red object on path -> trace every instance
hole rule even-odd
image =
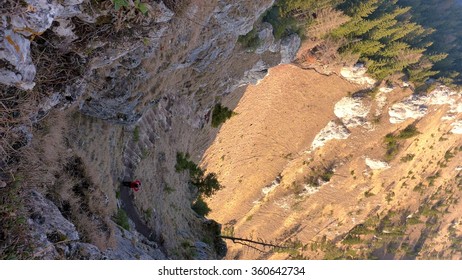
[[[141,182],[138,180],[136,180],[130,183],[130,188],[134,190],[135,192],[139,191],[139,190],[141,186]]]

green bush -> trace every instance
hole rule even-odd
[[[210,173],[205,176],[205,170],[203,170],[199,167],[193,162],[189,160],[189,154],[178,152],[177,155],[177,162],[175,168],[177,172],[188,170],[190,174],[190,182],[195,186],[196,186],[200,194],[209,197],[217,191],[223,187],[219,182],[217,178],[215,173]]]
[[[219,126],[223,123],[228,119],[232,117],[232,116],[236,114],[231,110],[230,111],[227,107],[223,106],[219,103],[217,103],[214,108],[212,114],[212,127],[216,127],[215,128]]]
[[[123,7],[128,9],[130,6],[130,4],[128,0],[110,0],[113,2],[115,10],[118,11]],[[147,15],[148,11],[148,7],[145,3],[141,3],[140,0],[135,0],[133,3],[136,9],[142,13],[142,14]]]
[[[284,37],[295,33],[302,37],[303,30],[302,26],[303,22],[298,21],[293,17],[289,14],[284,13],[282,7],[277,6],[273,6],[263,17],[263,21],[271,24],[273,28],[273,34],[276,40],[278,40]]]
[[[421,133],[419,132],[414,124],[410,124],[403,130],[398,134],[398,138],[401,139],[407,139],[415,136]]]
[[[385,160],[388,161],[392,160],[397,154],[399,151],[399,144],[397,140],[395,135],[391,133],[390,133],[386,135],[384,141],[386,145],[386,149]]]
[[[350,245],[360,244],[361,242],[361,238],[359,236],[355,235],[348,234],[342,241],[343,244]]]
[[[445,153],[444,157],[445,161],[448,161],[456,155],[449,150],[448,149]]]
[[[178,173],[185,170],[189,170],[192,176],[196,175],[195,174],[200,172],[198,166],[193,162],[189,160],[190,155],[187,153],[185,154],[181,152],[178,152],[176,156],[176,162],[175,169]]]
[[[244,47],[247,49],[254,51],[255,50],[261,45],[261,41],[254,27],[251,31],[244,35],[240,35],[238,38],[238,42]]]
[[[330,168],[327,168],[324,172],[324,173],[320,175],[320,177],[323,181],[328,182],[329,182],[334,174],[334,170]]]
[[[116,215],[114,217],[114,222],[123,228],[128,231],[130,230],[130,227],[127,214],[126,213],[123,209],[119,208]]]
[[[192,209],[198,214],[202,216],[205,216],[209,214],[211,210],[208,206],[206,202],[200,197],[194,202],[193,206],[192,204]]]
[[[401,162],[408,162],[414,159],[415,155],[416,154],[407,154],[406,156],[402,157],[401,158]]]
[[[406,222],[406,223],[410,225],[414,225],[418,224],[423,223],[420,219],[419,216],[414,216],[412,217],[407,219]]]
[[[222,186],[219,182],[217,178],[215,173],[209,173],[204,177],[202,176],[195,181],[192,182],[198,189],[200,193],[208,197],[212,196],[214,193],[222,188]]]
[[[29,259],[32,257],[33,247],[33,243],[30,239],[29,234],[29,229],[27,221],[27,210],[25,206],[25,201],[22,194],[24,191],[22,183],[22,176],[15,174],[15,181],[6,187],[0,190],[0,260],[21,259]]]
[[[140,130],[139,126],[136,126],[133,131],[133,139],[136,143],[137,142],[140,140]]]
[[[399,144],[399,140],[403,139],[407,139],[415,136],[421,133],[417,130],[417,129],[414,124],[411,124],[397,134],[389,133],[385,136],[384,141],[386,145],[386,149],[385,160],[388,161],[392,160],[398,153],[399,151],[400,146]],[[406,157],[412,157],[412,158],[408,160],[412,160],[413,156],[412,155],[408,155],[400,160],[404,161],[409,159]]]
[[[114,7],[117,12],[121,7],[123,7],[128,8],[129,6],[129,2],[126,0],[112,0],[113,4],[114,2]]]

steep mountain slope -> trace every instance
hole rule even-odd
[[[278,1],[277,5],[296,4],[282,18],[274,0],[248,1],[215,0],[181,1],[176,0],[129,2],[116,9],[113,1],[67,0],[26,0],[18,4],[14,0],[1,3],[0,62],[0,220],[0,258],[70,259],[234,259],[337,258],[366,259],[461,258],[461,182],[462,118],[461,91],[436,83],[420,83],[427,92],[414,95],[413,85],[402,80],[403,62],[427,78],[432,65],[416,45],[391,44],[384,34],[391,32],[398,38],[407,31],[416,32],[419,43],[423,29],[406,21],[406,9],[395,9],[393,1],[370,1],[362,8],[374,11],[378,2],[382,8],[372,14],[364,11],[364,17],[347,16],[329,7],[342,1],[312,1],[301,14],[296,0]],[[205,218],[206,205],[197,211],[200,190],[191,178],[192,169],[198,170],[196,162],[206,174],[215,173],[224,187],[213,196],[205,199],[212,212]],[[394,76],[387,81],[379,82],[365,75],[367,69],[364,65],[346,66],[358,57],[379,66],[383,61]],[[294,20],[298,17],[317,24],[298,56],[297,65],[286,65],[295,59],[301,39],[295,32],[301,30]],[[255,250],[232,242],[224,243],[225,236],[263,240],[286,248],[268,246]],[[343,30],[351,39],[334,41],[324,35],[346,22],[350,24]],[[234,111],[222,126],[214,124],[225,119],[213,111],[220,104]],[[143,181],[141,191],[135,193],[120,184],[135,179]],[[379,41],[380,51],[395,45],[388,61],[373,51]],[[189,168],[179,168],[182,154]],[[310,6],[315,2],[327,9],[320,11]],[[382,69],[375,67],[375,78]]]
[[[365,258],[460,258],[460,222],[458,217],[461,212],[460,150],[462,143],[458,127],[461,119],[461,94],[443,87],[435,90],[412,106],[406,97],[413,92],[408,88],[383,88],[374,96],[357,93],[359,87],[335,75],[327,76],[288,65],[271,69],[269,75],[258,85],[249,87],[235,109],[238,114],[225,123],[203,159],[203,163],[210,171],[215,172],[226,187],[209,201],[213,210],[210,217],[224,224],[226,233],[232,233],[237,237],[263,239],[271,243],[282,244],[289,240],[301,242],[302,247],[291,253],[261,252],[230,242],[227,258]],[[386,141],[391,137],[399,138],[396,150],[389,154],[390,147]],[[409,125],[415,125],[419,133],[399,134]],[[411,126],[404,131],[414,131]]]
[[[254,83],[265,75],[269,67],[292,60],[301,40],[294,35],[276,41],[270,25],[257,22],[261,14],[273,4],[271,0],[255,2],[213,1],[147,1],[148,12],[144,15],[139,7],[129,5],[116,12],[111,1],[40,1],[30,0],[27,7],[5,6],[6,14],[2,21],[6,36],[2,43],[5,48],[0,57],[7,66],[2,73],[2,100],[6,100],[2,118],[2,179],[5,183],[5,201],[12,204],[18,192],[24,205],[12,213],[9,207],[2,208],[2,219],[14,222],[15,216],[19,215],[36,230],[22,228],[23,241],[32,240],[32,249],[20,251],[12,245],[1,252],[4,256],[46,258],[221,258],[226,251],[219,238],[220,226],[194,212],[190,206],[197,196],[197,190],[188,183],[188,173],[175,171],[177,152],[190,153],[192,159],[198,161],[217,130],[209,125],[211,110],[220,99],[244,84]],[[239,37],[253,29],[264,44],[254,51],[237,42]],[[76,226],[74,231],[59,229],[59,222],[49,228],[39,225],[59,214]],[[143,182],[142,192],[127,195],[126,189],[120,190],[120,182],[137,178]],[[4,228],[1,233],[6,245],[13,241],[19,229]],[[49,213],[34,207],[38,200],[60,210]],[[15,7],[25,10],[23,18],[12,12]],[[27,197],[28,188],[37,193],[37,199]],[[82,251],[76,247],[77,242],[89,247]],[[39,239],[29,239],[30,235],[43,236]],[[15,24],[26,26],[27,32]],[[22,89],[32,89],[27,95]]]

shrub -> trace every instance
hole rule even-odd
[[[114,7],[117,12],[121,7],[123,7],[128,8],[129,6],[129,2],[126,0],[112,0],[113,4],[114,2]]]
[[[185,171],[183,170],[188,170],[192,173],[196,173],[198,168],[196,164],[193,162],[189,160],[190,155],[187,153],[185,154],[181,152],[178,152],[176,156],[176,161],[175,170],[178,172]]]
[[[16,176],[15,181],[9,186],[0,190],[0,254],[0,260],[17,259],[27,259],[31,258],[33,249],[32,242],[28,236],[28,225],[26,215],[27,211],[24,204],[24,199],[22,195],[22,180],[20,176]]]
[[[328,182],[329,182],[334,174],[334,170],[331,168],[326,168],[324,171],[324,173],[320,175],[320,177],[323,181]]]
[[[343,244],[350,245],[360,244],[361,242],[361,238],[359,236],[355,235],[348,234],[342,241]]]
[[[238,42],[244,47],[247,49],[254,51],[255,50],[260,46],[261,42],[260,38],[259,37],[254,27],[251,31],[244,35],[240,35],[238,38]]]
[[[400,162],[408,162],[414,159],[415,155],[416,154],[407,154],[407,155],[403,157],[402,156],[400,160],[402,161]]]
[[[422,223],[424,223],[420,220],[419,216],[414,216],[412,217],[407,219],[406,223],[410,225],[414,225]]]
[[[193,206],[192,204],[192,209],[198,214],[202,216],[205,216],[209,214],[211,210],[208,206],[206,202],[200,197],[194,202]]]
[[[219,103],[215,105],[215,106],[212,113],[212,127],[216,127],[215,128],[219,126],[234,115],[236,114],[231,110],[230,111],[227,107],[223,106]]]
[[[385,160],[388,161],[392,160],[395,157],[399,150],[399,144],[394,134],[390,133],[386,135],[384,141],[386,145],[386,149]]]
[[[114,222],[123,228],[128,231],[130,230],[130,227],[127,214],[126,213],[123,209],[119,208],[116,215],[114,217]]]
[[[198,188],[199,192],[207,197],[211,197],[214,193],[222,188],[222,186],[219,182],[217,178],[215,173],[209,173],[205,177],[198,178],[198,180],[194,182],[195,181],[191,182]]]
[[[297,33],[299,36],[303,36],[302,27],[301,28],[302,23],[298,21],[293,17],[283,12],[281,7],[277,6],[273,6],[263,17],[263,21],[271,24],[273,28],[273,34],[276,40],[280,39],[291,34]]]
[[[140,139],[140,130],[139,126],[136,126],[133,131],[133,138],[135,142],[138,142]]]
[[[444,157],[445,161],[448,161],[455,156],[454,153],[453,153],[449,150],[448,149],[445,153]]]
[[[415,136],[421,133],[419,132],[414,124],[410,124],[403,130],[398,134],[398,138],[401,139],[407,139]]]
[[[396,135],[392,133],[389,133],[385,136],[384,141],[385,142],[387,151],[386,150],[385,158],[386,162],[391,160],[398,154],[400,146],[399,144],[399,140],[403,139],[407,139],[415,136],[421,133],[417,130],[417,129],[414,124],[411,124],[401,131]],[[407,160],[407,158],[405,158],[412,155],[408,154],[403,160]],[[412,157],[410,160],[412,160],[413,156]]]
[[[209,197],[217,191],[223,187],[219,182],[217,178],[215,173],[210,173],[205,176],[205,170],[203,170],[199,167],[193,162],[189,160],[189,154],[178,152],[177,155],[177,162],[175,166],[176,171],[179,172],[189,170],[190,174],[190,182],[195,186],[196,186],[200,194]]]

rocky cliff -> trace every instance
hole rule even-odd
[[[38,258],[219,258],[224,256],[223,242],[218,239],[219,225],[195,214],[190,207],[197,194],[188,184],[187,174],[177,173],[174,168],[177,152],[189,153],[196,163],[215,137],[216,129],[210,127],[210,113],[215,104],[229,94],[239,94],[238,87],[257,82],[265,76],[269,67],[293,60],[301,40],[295,35],[277,41],[273,36],[271,25],[259,22],[259,18],[275,2],[271,0],[234,2],[225,0],[203,1],[153,1],[129,2],[117,10],[112,1],[67,0],[63,1],[27,0],[19,4],[9,1],[3,2],[0,35],[0,78],[2,97],[8,100],[16,98],[18,102],[6,103],[2,132],[4,139],[19,145],[1,149],[5,159],[1,166],[11,174],[22,174],[20,190],[32,188],[31,192],[23,192],[24,208],[21,212],[27,219],[28,235],[35,237],[31,256]],[[131,194],[119,189],[120,181],[136,178],[143,180],[143,192]],[[237,42],[239,37],[251,31],[255,31],[261,44],[256,48],[249,48]],[[117,207],[128,211],[129,226],[124,229],[116,225],[110,217],[117,217]],[[10,188],[18,179],[5,173],[1,176]],[[102,239],[91,234],[91,227],[105,235]],[[19,150],[20,156],[11,158]],[[21,113],[10,115],[15,110]]]

